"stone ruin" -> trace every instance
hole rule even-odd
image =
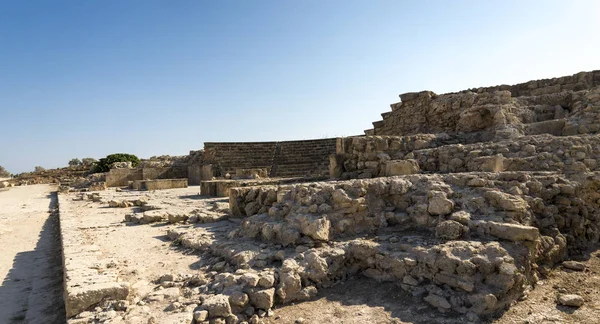
[[[192,314],[196,322],[258,322],[257,314],[266,314],[276,305],[311,299],[321,289],[356,276],[365,276],[380,281],[391,281],[441,311],[463,314],[472,321],[500,313],[531,289],[558,264],[598,243],[600,239],[600,135],[600,70],[558,78],[534,81],[511,86],[505,85],[439,95],[429,91],[404,94],[364,136],[330,139],[336,149],[328,157],[329,180],[289,184],[256,182],[260,186],[228,187],[230,219],[200,226],[179,226],[169,230],[168,236],[178,244],[204,253],[203,277],[180,280],[198,288],[202,305]],[[222,152],[235,156],[236,150],[255,150],[251,145],[227,143],[227,150],[204,146],[221,172],[266,167],[271,174],[281,171],[265,165],[226,164]],[[277,144],[264,150],[277,152]]]

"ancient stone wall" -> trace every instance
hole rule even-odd
[[[188,170],[187,166],[171,166],[169,167],[148,168],[146,167],[142,168],[142,176],[144,180],[161,179],[169,179],[188,178]]]
[[[132,169],[124,168],[122,169],[112,169],[106,173],[106,185],[109,187],[118,187],[127,186],[130,181],[139,180],[143,180],[143,173],[142,169]]]
[[[131,168],[111,169],[106,175],[106,185],[109,187],[118,187],[127,186],[130,181],[141,180],[164,179],[177,179],[188,178],[188,166],[178,166],[143,168]]]
[[[507,85],[475,89],[454,93],[438,95],[430,91],[401,94],[401,102],[390,105],[393,111],[382,114],[383,120],[373,123],[374,129],[365,132],[369,135],[407,135],[423,133],[482,132],[494,133],[512,124],[521,129],[529,124],[569,118],[577,109],[578,102],[584,106],[586,99],[580,92],[600,86],[600,71],[593,71],[560,78],[531,81],[511,86]],[[556,132],[556,124],[551,131]],[[563,133],[570,132],[562,128]],[[536,131],[535,126],[529,131]]]
[[[595,70],[597,71],[582,72],[569,76],[554,78],[529,81],[527,82],[514,85],[503,85],[488,87],[483,87],[472,89],[469,91],[480,93],[500,91],[506,90],[511,92],[513,97],[526,96],[537,96],[556,93],[564,91],[579,91],[592,88],[600,85],[600,70]]]
[[[183,178],[181,179],[163,179],[147,180],[143,180],[142,188],[146,190],[160,190],[178,188],[188,188],[188,179]]]
[[[565,136],[538,135],[521,137],[518,141],[483,142],[468,144],[459,144],[467,141],[462,138],[449,136],[445,134],[425,134],[399,137],[389,136],[371,136],[347,138],[343,139],[343,144],[333,162],[337,164],[332,177],[345,179],[360,178],[368,178],[393,175],[390,171],[394,164],[402,163],[413,159],[417,165],[410,173],[426,172],[431,173],[466,172],[483,171],[491,172],[508,171],[546,171],[577,172],[598,170],[598,159],[600,159],[600,137],[595,135]]]
[[[437,175],[417,175],[360,180],[279,186],[230,189],[230,205],[232,214],[244,217],[241,226],[228,235],[279,243],[285,246],[303,245],[323,247],[307,251],[305,272],[296,272],[285,259],[279,273],[279,289],[286,293],[286,276],[297,276],[307,285],[321,285],[358,271],[377,280],[396,281],[404,289],[425,297],[425,301],[443,311],[451,310],[464,314],[468,312],[479,314],[493,313],[515,301],[542,273],[546,274],[555,263],[562,261],[568,251],[575,251],[597,243],[600,237],[598,199],[599,173],[586,173],[572,178],[552,173],[503,172]],[[279,295],[283,302],[293,301],[296,295],[283,293]],[[357,234],[376,234],[375,239],[355,238]],[[299,292],[303,285],[295,288],[292,292]]]

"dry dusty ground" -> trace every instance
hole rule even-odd
[[[0,191],[0,278],[2,282],[0,289],[0,323],[59,323],[64,322],[64,306],[62,300],[62,268],[58,224],[58,214],[49,212],[56,203],[56,197],[50,194],[56,189],[47,185],[16,187]]]
[[[73,201],[72,208],[80,224],[79,228],[84,230],[88,243],[98,246],[102,252],[100,263],[105,267],[117,270],[121,279],[131,283],[138,298],[134,302],[137,306],[129,308],[126,314],[117,315],[113,312],[104,312],[102,318],[110,317],[109,323],[168,323],[177,322],[180,315],[162,311],[177,298],[168,298],[150,301],[144,298],[159,287],[155,283],[163,274],[184,275],[198,274],[200,257],[192,251],[186,251],[172,245],[166,236],[166,230],[179,225],[154,224],[138,225],[124,222],[125,215],[133,212],[138,207],[124,208],[109,208],[107,202],[112,199],[133,199],[146,196],[150,204],[157,204],[169,206],[173,209],[207,209],[212,202],[217,201],[222,202],[226,200],[222,198],[212,199],[199,199],[199,186],[187,188],[157,191],[151,193],[135,191],[118,193],[112,190],[101,192],[103,203],[88,201]],[[82,317],[98,317],[97,314],[84,313]],[[73,199],[77,194],[69,194],[63,199]],[[195,307],[191,307],[190,314]]]

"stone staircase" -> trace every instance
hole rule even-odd
[[[327,176],[329,172],[329,155],[334,154],[336,146],[336,138],[328,139],[274,142],[230,143],[205,143],[206,160],[218,166],[221,171],[221,175],[228,173],[234,175],[236,169],[264,168],[268,170],[270,177],[286,177]]]
[[[277,142],[241,142],[237,143],[204,143],[205,150],[210,156],[209,161],[219,166],[223,177],[226,173],[235,174],[235,169],[240,168],[250,169],[251,168],[266,168],[270,170],[277,145]]]
[[[311,176],[324,176],[329,174],[329,155],[335,154],[336,138],[310,141],[298,141],[280,142],[281,148],[280,154],[275,156],[273,165],[277,165],[277,171],[273,176],[282,177]]]
[[[563,119],[578,108],[576,104],[582,92],[600,86],[600,70],[596,70],[558,78],[537,80],[511,86],[505,85],[472,89],[456,93],[438,95],[430,91],[400,94],[401,101],[390,105],[392,111],[381,113],[382,120],[373,122],[373,128],[364,131],[366,135],[408,135],[422,133],[463,132],[472,132],[479,131],[484,129],[488,131],[507,124],[526,124]],[[507,115],[512,115],[512,120],[501,121],[499,117],[506,117],[495,115],[498,109],[502,110]],[[472,122],[460,123],[468,120]]]

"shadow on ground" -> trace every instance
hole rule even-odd
[[[63,284],[62,259],[56,193],[47,196],[50,200],[50,212],[40,232],[38,241],[34,250],[18,253],[14,258],[12,267],[0,287],[0,303],[4,303],[5,307],[0,308],[0,312],[8,312],[0,315],[0,319],[8,319],[8,323],[65,323],[65,312],[63,298]]]

